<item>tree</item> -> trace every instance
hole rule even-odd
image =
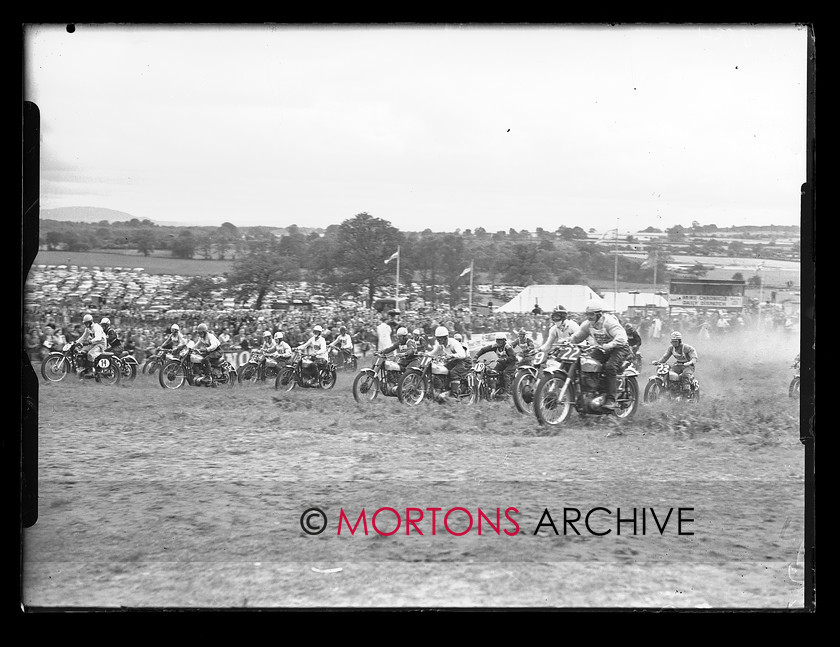
[[[373,216],[363,211],[352,218],[342,222],[338,230],[341,243],[337,262],[343,268],[346,282],[353,286],[366,288],[368,305],[372,305],[377,288],[385,284],[393,274],[393,261],[386,265],[384,261],[396,252],[402,241],[402,234],[388,221]]]
[[[149,229],[141,229],[133,234],[133,241],[139,253],[143,253],[144,257],[148,257],[154,250],[155,237],[153,231]]]
[[[299,279],[299,266],[295,259],[277,254],[255,249],[235,261],[232,269],[227,278],[228,285],[237,290],[239,298],[243,301],[256,294],[255,309],[262,309],[265,296],[278,280],[295,281]]]
[[[192,259],[195,254],[197,244],[194,235],[188,230],[182,230],[171,245],[171,251],[173,258]]]
[[[183,290],[184,294],[187,298],[197,300],[203,310],[205,302],[213,299],[211,293],[216,287],[215,283],[210,279],[205,277],[198,276],[192,278],[184,285]]]
[[[680,225],[675,225],[675,226],[666,230],[667,236],[669,240],[676,241],[682,241],[685,237],[685,228]]]
[[[49,231],[46,235],[46,243],[48,251],[53,251],[57,249],[60,245],[64,243],[64,236],[60,232],[54,231]]]
[[[743,281],[744,281],[744,277],[742,273],[741,272],[737,272],[732,276],[732,280]]]

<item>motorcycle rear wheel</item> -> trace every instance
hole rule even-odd
[[[534,399],[534,413],[540,425],[560,426],[567,421],[574,406],[573,389],[571,385],[566,390],[561,401],[559,395],[567,379],[566,376],[547,374],[541,377],[537,384]]]
[[[187,380],[187,376],[186,371],[180,362],[172,361],[161,365],[159,372],[159,382],[162,388],[171,389],[176,389],[182,387]]]
[[[59,382],[65,378],[70,371],[69,361],[64,356],[49,356],[41,363],[41,372],[44,379],[51,382]]]
[[[123,380],[134,381],[137,375],[137,365],[131,362],[127,362],[120,360],[120,368]]]
[[[404,375],[400,382],[399,391],[399,401],[409,406],[417,406],[424,400],[429,390],[429,385],[426,379],[422,375],[412,372]]]
[[[379,393],[379,382],[375,374],[369,371],[358,372],[353,381],[352,390],[353,396],[356,402],[363,403],[374,401]]]
[[[321,388],[327,390],[331,389],[335,386],[337,379],[336,371],[332,369],[323,369],[319,371],[318,377]]]

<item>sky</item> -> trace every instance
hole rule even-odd
[[[40,207],[100,206],[158,222],[205,225],[328,227],[366,211],[404,231],[556,229],[561,226],[627,231],[683,225],[799,225],[800,185],[805,181],[807,28],[797,25],[685,25],[389,26],[77,25],[71,34],[64,24],[24,24],[24,99],[38,104],[41,122]]]

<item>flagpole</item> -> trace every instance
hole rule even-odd
[[[395,307],[399,306],[398,302],[399,300],[399,283],[400,261],[400,247],[399,244],[397,249],[396,266],[396,290]]]
[[[473,288],[474,260],[475,259],[471,260],[470,273],[470,277],[469,300],[469,313],[472,314],[472,306]]]
[[[617,315],[616,309],[617,307],[618,278],[618,250],[617,246],[618,240],[618,224],[619,220],[617,217],[617,226],[615,230],[614,247],[615,266],[614,269],[614,303],[613,312]]]

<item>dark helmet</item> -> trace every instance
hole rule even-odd
[[[562,305],[557,305],[554,309],[551,314],[551,321],[562,321],[567,318],[568,312]]]

